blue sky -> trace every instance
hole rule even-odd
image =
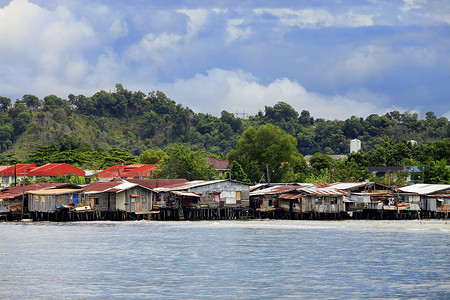
[[[279,101],[285,101],[299,111],[307,108],[315,118],[345,119],[353,115],[362,117],[394,110],[417,112],[421,118],[428,110],[450,119],[450,2],[445,0],[361,1],[344,0],[328,1],[180,1],[34,0],[0,0],[0,95],[19,100],[24,94],[32,94],[42,97],[52,94],[65,98],[71,93],[89,96],[100,90],[113,90],[116,83],[122,83],[128,90],[140,90],[146,93],[159,89],[172,99],[198,112],[220,115],[220,111],[256,113],[267,105],[273,106]]]

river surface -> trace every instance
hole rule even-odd
[[[24,223],[0,223],[0,299],[259,299],[305,298],[310,299],[358,299],[375,298],[408,299],[450,299],[450,225],[443,221],[297,221],[253,220],[244,221],[159,222],[151,221],[54,223],[46,222]]]

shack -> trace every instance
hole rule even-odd
[[[159,194],[158,204],[163,204],[169,206],[176,204],[181,204],[181,206],[198,207],[248,207],[249,203],[249,184],[242,182],[226,179],[220,180],[205,181],[201,180],[188,182],[179,184],[170,185],[154,189],[155,192]]]
[[[5,207],[8,211],[15,212],[28,212],[28,199],[29,197],[28,192],[45,189],[60,187],[74,187],[69,184],[43,183],[36,183],[24,186],[13,186],[4,188],[0,190],[0,206]]]
[[[279,201],[279,195],[291,192],[295,192],[301,186],[295,185],[276,185],[261,189],[257,189],[250,193],[250,207],[257,210],[262,211],[269,211],[274,210],[278,207]],[[289,201],[281,200],[282,207],[289,206],[288,202],[290,203],[290,198]]]
[[[127,180],[114,180],[116,181],[102,182],[97,182],[87,186],[83,189],[85,202],[90,204],[92,209],[100,211],[124,211],[130,213],[139,213],[150,212],[152,209],[152,190],[148,188],[135,183],[128,182]]]
[[[399,196],[403,202],[413,204],[418,204],[421,210],[433,212],[438,211],[450,211],[450,185],[440,184],[414,184],[414,185],[398,188]]]
[[[343,212],[345,208],[344,207],[343,199],[346,193],[338,189],[327,187],[314,187],[300,187],[298,190],[305,195],[305,209],[312,209],[316,212],[323,213],[336,213]]]
[[[27,192],[28,196],[28,210],[31,212],[39,212],[52,213],[56,211],[58,207],[74,207],[78,205],[81,199],[82,189],[80,188],[52,188],[48,189],[45,189],[30,191]]]

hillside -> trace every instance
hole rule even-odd
[[[421,121],[416,113],[392,111],[384,115],[372,115],[366,118],[353,117],[344,121],[315,119],[305,110],[297,112],[288,103],[280,102],[272,107],[266,107],[256,115],[245,119],[235,118],[233,114],[223,111],[220,117],[196,112],[168,98],[160,91],[147,93],[128,91],[117,83],[115,92],[100,91],[91,96],[77,95],[69,95],[67,100],[50,95],[40,99],[32,95],[24,95],[22,99],[12,104],[11,99],[0,97],[0,150],[3,157],[12,156],[20,160],[26,159],[30,151],[38,146],[66,142],[69,148],[75,143],[89,149],[107,149],[111,148],[128,149],[134,155],[140,155],[145,149],[158,148],[165,149],[171,145],[178,143],[186,144],[193,150],[200,150],[223,156],[233,149],[244,130],[250,126],[258,127],[265,124],[271,123],[280,127],[296,138],[298,151],[304,155],[320,152],[328,154],[340,154],[349,152],[349,140],[355,138],[361,139],[363,150],[367,151],[374,148],[386,136],[397,142],[404,140],[415,140],[419,143],[427,143],[450,137],[450,124],[445,117],[437,118],[433,112],[428,112]]]

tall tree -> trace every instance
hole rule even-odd
[[[301,157],[296,148],[297,142],[295,138],[287,134],[280,128],[271,124],[261,126],[257,131],[253,126],[244,131],[242,138],[238,140],[237,147],[229,152],[228,159],[231,161],[236,161],[241,165],[251,181],[256,182],[260,180],[262,176],[265,176],[267,181],[276,182],[282,181],[283,176],[287,169],[285,166],[290,166],[295,167]]]
[[[159,178],[185,178],[189,180],[208,180],[217,178],[218,174],[213,165],[208,163],[202,153],[198,151],[192,151],[184,145],[176,145],[171,147],[166,151],[167,157],[162,161],[162,165],[157,175]]]

